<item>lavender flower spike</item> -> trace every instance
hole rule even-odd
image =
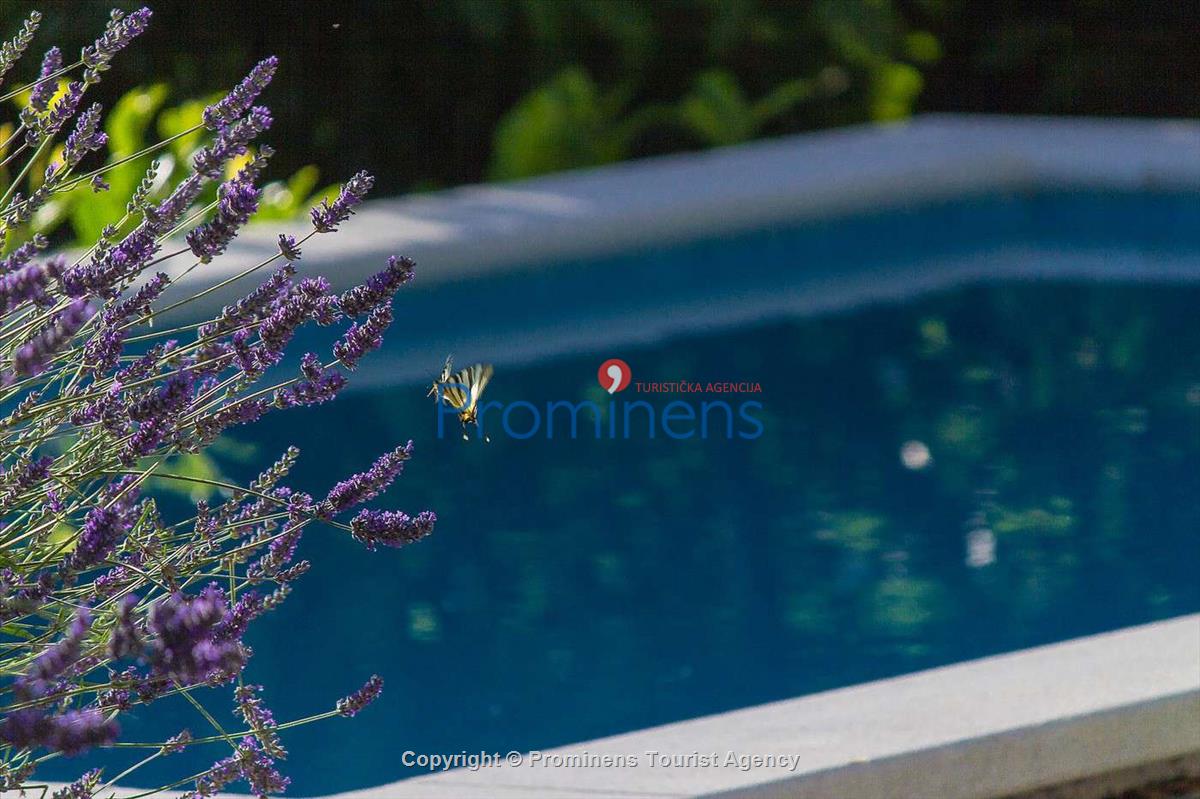
[[[213,679],[224,680],[235,674],[244,665],[245,655],[238,641],[217,641],[214,636],[229,613],[224,593],[213,584],[194,597],[176,593],[152,605],[148,618],[148,626],[151,636],[149,658],[153,674],[172,679],[185,686]]]
[[[21,57],[31,42],[42,18],[41,12],[32,11],[16,35],[11,40],[0,45],[0,80]]]
[[[131,525],[121,507],[95,507],[88,513],[76,547],[71,553],[66,563],[67,570],[75,572],[86,570],[102,563],[128,533]]]
[[[100,82],[100,73],[108,69],[114,56],[145,30],[152,14],[148,8],[143,7],[127,15],[120,10],[114,9],[102,35],[93,45],[84,47],[81,53],[81,59],[86,69],[84,74],[85,82],[91,84]]]
[[[219,130],[236,122],[251,106],[260,93],[270,82],[278,66],[278,58],[273,55],[259,62],[241,83],[219,102],[206,108],[203,114],[204,124],[211,130]]]
[[[408,258],[391,256],[385,269],[370,277],[366,282],[343,293],[338,299],[339,308],[348,316],[359,316],[371,310],[393,296],[399,288],[412,279],[414,262]]]
[[[209,178],[219,177],[226,162],[233,157],[242,155],[248,152],[249,143],[265,130],[270,129],[273,119],[268,108],[256,105],[247,116],[222,129],[215,142],[210,146],[199,151],[193,158],[193,165],[197,173]]]
[[[389,486],[401,472],[406,461],[410,459],[414,444],[410,441],[377,459],[370,469],[365,472],[356,474],[334,486],[319,510],[330,514],[342,512],[354,506],[373,499]]]
[[[142,646],[141,636],[132,614],[133,610],[139,602],[139,598],[135,595],[125,595],[118,604],[116,622],[110,634],[108,645],[108,655],[115,660],[134,656],[141,650]]]
[[[45,370],[50,358],[67,343],[92,315],[94,311],[84,299],[74,300],[57,318],[52,324],[18,349],[14,356],[13,367],[17,375],[35,375]]]
[[[393,320],[393,316],[390,302],[383,302],[372,310],[364,324],[353,323],[333,349],[333,353],[343,365],[350,369],[355,369],[359,360],[366,354],[380,347],[383,340],[382,336]]]
[[[41,66],[38,83],[34,87],[30,96],[30,107],[41,113],[46,111],[50,101],[57,90],[57,81],[49,77],[62,68],[62,54],[58,46],[53,46],[45,53]]]
[[[220,193],[221,197],[215,217],[209,222],[193,230],[187,235],[186,239],[193,252],[204,264],[221,254],[237,234],[238,229],[247,222],[252,214],[257,210],[260,193],[251,183],[237,180],[232,180],[222,185]]]
[[[75,115],[83,96],[85,86],[79,82],[71,82],[68,86],[66,94],[59,98],[44,117],[27,131],[25,141],[31,147],[36,147],[45,139],[51,138],[56,135],[66,123]]]
[[[311,210],[311,219],[316,230],[323,233],[335,231],[340,223],[348,219],[353,212],[352,208],[362,203],[374,184],[374,177],[365,171],[360,171],[344,184],[337,198],[331,203],[323,200],[320,205]]]
[[[378,698],[382,691],[383,681],[379,675],[372,675],[362,687],[350,695],[338,700],[336,707],[338,713],[344,717],[353,717]]]
[[[432,533],[437,516],[431,511],[423,511],[413,518],[400,511],[363,510],[351,521],[352,537],[361,542],[371,551],[378,545],[396,548],[418,541]]]
[[[67,167],[74,167],[90,152],[102,148],[108,141],[108,135],[99,129],[101,110],[100,104],[96,103],[83,112],[78,118],[74,129],[65,142],[63,154],[63,161]]]
[[[92,799],[101,781],[102,769],[96,768],[84,773],[80,778],[56,791],[51,795],[49,799]]]

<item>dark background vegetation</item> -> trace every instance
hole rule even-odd
[[[141,81],[167,80],[180,101],[234,84],[258,58],[274,52],[284,65],[266,100],[278,117],[271,140],[282,144],[273,171],[282,176],[309,162],[319,165],[325,183],[365,166],[379,175],[383,194],[521,175],[929,111],[1009,113],[1192,116],[1200,109],[1200,83],[1194,80],[1200,19],[1192,3],[1028,0],[815,0],[811,2],[716,0],[349,0],[327,3],[280,0],[181,2],[159,0],[152,29],[121,57],[96,96],[110,105],[119,92]],[[23,79],[49,44],[58,43],[70,56],[98,34],[112,5],[131,8],[137,4],[96,0],[54,3],[11,0],[0,4],[0,23],[10,33],[33,7],[46,13],[33,55],[20,64]]]

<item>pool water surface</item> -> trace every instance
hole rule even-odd
[[[755,395],[618,395],[621,401],[760,401],[761,437],[652,438],[636,425],[628,438],[491,436],[491,442],[437,436],[435,412],[420,383],[349,393],[332,405],[278,414],[237,432],[216,457],[227,474],[247,479],[291,443],[302,449],[292,484],[318,494],[399,442],[415,440],[416,456],[380,507],[437,511],[436,534],[406,550],[370,552],[336,529],[309,529],[300,551],[314,565],[283,606],[251,627],[248,680],[267,684],[265,698],[281,721],[320,712],[375,672],[387,680],[383,697],[362,715],[287,731],[289,794],[310,795],[375,785],[418,773],[402,763],[402,752],[502,752],[555,746],[1199,611],[1195,570],[1200,522],[1200,285],[1069,282],[994,282],[821,317],[771,319],[739,329],[574,355],[498,372],[486,395],[500,402],[608,401],[595,376],[601,361],[618,356],[630,364],[635,381],[753,381],[762,385]],[[184,706],[171,715],[164,704],[125,725],[127,739],[156,740],[187,727],[208,734]],[[212,747],[153,762],[132,780],[137,785],[198,770],[225,754]],[[213,713],[235,725],[229,706],[215,702]]]

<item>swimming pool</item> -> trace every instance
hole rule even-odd
[[[440,437],[423,381],[388,375],[387,349],[368,388],[324,407],[278,414],[235,435],[218,457],[230,476],[248,477],[290,443],[303,450],[294,483],[315,493],[327,489],[328,476],[362,469],[381,450],[412,437],[417,455],[385,504],[411,511],[434,507],[440,519],[436,535],[406,550],[370,553],[334,530],[308,532],[300,553],[314,565],[282,608],[252,629],[248,680],[264,682],[277,718],[290,719],[322,710],[374,671],[388,681],[382,700],[361,716],[288,731],[290,794],[311,795],[375,785],[418,773],[401,763],[400,752],[506,751],[549,747],[1196,611],[1200,602],[1193,564],[1200,518],[1200,282],[1200,197],[1186,193],[1061,192],[983,196],[583,260],[559,274],[528,270],[525,284],[475,280],[404,299],[395,337],[430,335],[448,342],[459,359],[505,359],[504,346],[456,341],[452,321],[429,330],[448,302],[472,314],[471,337],[491,326],[515,339],[523,319],[543,323],[582,292],[603,293],[652,328],[655,283],[687,280],[693,302],[719,305],[737,286],[763,300],[756,319],[603,349],[586,349],[500,368],[486,396],[505,403],[592,400],[611,413],[595,371],[610,356],[628,361],[635,381],[757,381],[762,393],[723,396],[621,393],[615,402],[758,401],[763,433],[753,440],[719,434],[680,440],[634,425],[631,435],[515,438],[493,429],[491,443]],[[169,719],[164,706],[126,726],[127,735],[165,737],[194,722],[186,707]],[[220,753],[201,749],[140,770],[135,785],[202,768]],[[805,303],[773,306],[767,301],[790,290],[778,276],[802,271],[810,283]],[[1081,259],[1111,266],[1102,283],[1073,268]],[[903,280],[886,281],[889,264],[903,264]]]

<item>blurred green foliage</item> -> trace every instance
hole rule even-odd
[[[474,182],[490,176],[512,176],[874,120],[898,119],[917,111],[1195,115],[1200,112],[1200,88],[1176,77],[1195,72],[1200,19],[1183,4],[1152,0],[1142,3],[933,0],[348,0],[336,3],[211,0],[204,3],[159,2],[150,31],[121,56],[94,94],[110,108],[129,85],[164,80],[182,97],[204,97],[234,84],[259,57],[275,52],[284,64],[265,99],[277,116],[270,140],[283,143],[272,169],[286,176],[313,162],[331,180],[365,168],[378,174],[380,194]],[[65,14],[50,5],[32,56],[19,69],[33,70],[40,51],[53,42],[71,54],[96,35],[111,4],[133,7],[127,0],[76,0]],[[0,25],[12,29],[37,0],[12,0],[0,5]]]
[[[166,82],[134,87],[117,98],[105,115],[103,126],[109,138],[105,159],[91,158],[83,165],[86,172],[104,165],[124,162],[102,174],[110,189],[98,192],[86,181],[51,198],[22,230],[6,243],[10,249],[36,232],[51,236],[58,232],[57,239],[88,247],[97,240],[106,225],[121,223],[131,196],[157,160],[152,180],[151,198],[163,198],[190,173],[193,153],[208,143],[206,130],[189,131],[201,123],[203,109],[221,96],[217,94],[168,105],[172,92]],[[267,182],[255,221],[293,218],[312,204],[336,191],[336,184],[314,194],[320,173],[315,165],[306,165],[297,170],[289,179]],[[47,165],[61,157],[61,142],[58,147],[43,154],[29,174],[30,191],[38,187]],[[253,154],[232,159],[225,172],[231,177]],[[18,161],[0,168],[0,179],[7,180],[24,162]],[[14,116],[28,101],[27,91],[13,97]],[[0,127],[0,141],[7,141],[14,130],[11,123]],[[200,200],[204,203],[215,200],[216,186],[210,186]],[[169,141],[167,148],[142,154],[150,146],[161,141]],[[59,85],[59,94],[65,92],[65,79]]]

